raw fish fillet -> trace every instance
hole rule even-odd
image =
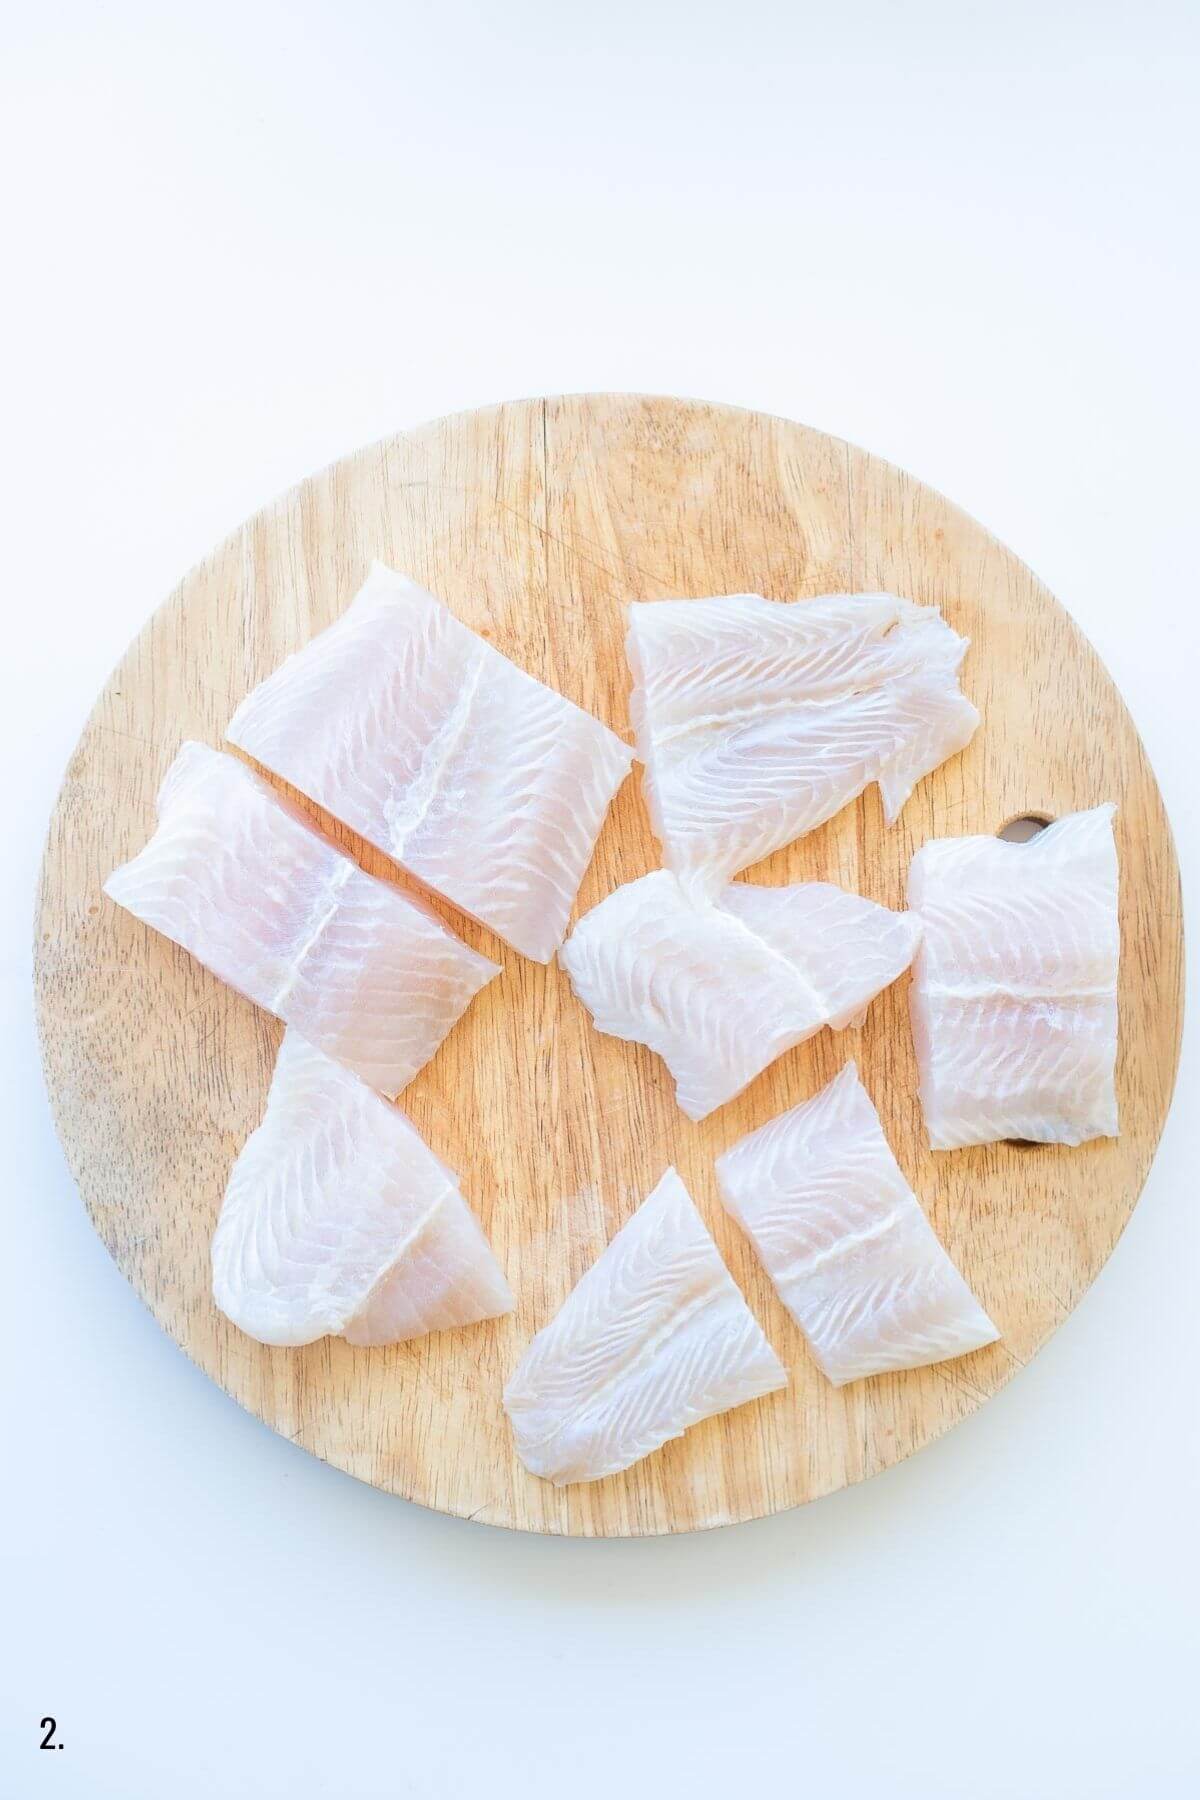
[[[723,1203],[752,1240],[786,1307],[800,1326],[822,1371],[837,1386],[883,1372],[917,1367],[962,1355],[998,1339],[999,1333],[947,1256],[894,1158],[873,1105],[851,1061],[816,1097],[773,1119],[716,1160]]]
[[[575,1287],[552,1322],[535,1337],[505,1389],[504,1404],[512,1422],[518,1453],[531,1472],[559,1484],[596,1480],[625,1469],[703,1419],[785,1386],[787,1375],[730,1276],[681,1179],[672,1168]]]
[[[288,1030],[283,1038],[262,1122],[247,1141],[232,1170],[212,1248],[214,1298],[222,1311],[247,1334],[270,1345],[303,1345],[329,1333],[361,1346],[394,1342],[507,1313],[515,1304],[507,1282],[451,1171],[433,1154],[404,1115],[354,1075]]]
[[[168,770],[157,799],[158,828],[141,853],[110,876],[103,889],[112,899],[189,951],[210,970],[385,1094],[393,1098],[429,1059],[475,995],[500,969],[457,939],[427,909],[364,871],[321,836],[295,808],[235,758],[188,741]]]
[[[248,694],[229,723],[228,738],[362,835],[425,883],[532,959],[547,962],[558,946],[612,796],[628,772],[633,753],[603,724],[511,662],[415,583],[377,563],[347,612]]]
[[[913,858],[908,899],[925,927],[909,996],[925,1120],[933,1149],[948,1149],[1006,1139],[1074,1145],[1118,1132],[1115,1068],[1118,1032],[1118,862],[1112,824],[1115,808],[1110,804],[1064,817],[1024,844],[983,836],[929,841]]]
[[[695,1120],[730,1100],[777,1057],[826,1026],[841,1029],[860,1022],[868,1002],[910,966],[920,931],[912,914],[898,914],[830,884],[812,883],[773,888],[731,883],[713,901],[690,897],[670,871],[658,871],[617,889],[582,919],[558,956],[577,994],[603,1033],[645,1044],[663,1058],[675,1079],[678,1105]]]
[[[716,891],[728,878],[824,822],[876,782],[888,824],[893,823],[917,782],[971,739],[980,716],[958,687],[958,669],[969,643],[947,627],[937,610],[884,594],[854,594],[778,604],[753,594],[631,604],[627,652],[634,679],[631,708],[651,818],[668,866],[692,888]]]

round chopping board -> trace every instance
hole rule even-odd
[[[438,421],[366,449],[306,481],[239,529],[160,606],[101,695],[70,764],[50,829],[37,926],[36,981],[47,1082],[64,1148],[97,1232],[164,1328],[222,1387],[278,1432],[359,1478],[414,1501],[488,1523],[548,1532],[624,1536],[712,1527],[786,1509],[879,1472],[944,1433],[1008,1382],[1072,1310],[1110,1253],[1145,1179],[1170,1101],[1181,1026],[1182,930],[1177,866],[1159,792],[1120,696],[1086,639],[1026,567],[947,500],[871,455],[808,428],[761,414],[670,399],[604,395],[522,402]],[[220,747],[228,718],[247,690],[343,611],[376,557],[414,576],[514,660],[629,737],[622,602],[749,590],[782,600],[834,591],[888,589],[934,605],[972,642],[962,681],[984,716],[972,745],[921,783],[896,828],[885,828],[876,790],[752,872],[756,881],[832,880],[891,907],[903,907],[909,858],[929,836],[998,831],[1017,815],[1053,817],[1109,799],[1118,803],[1122,933],[1119,1139],[1072,1149],[1006,1144],[933,1155],[924,1144],[904,979],[874,1001],[863,1031],[822,1035],[780,1059],[738,1099],[698,1125],[678,1112],[664,1066],[647,1050],[596,1034],[558,967],[533,965],[439,900],[438,912],[469,942],[505,965],[402,1098],[419,1131],[461,1177],[519,1300],[510,1318],[374,1351],[327,1339],[299,1351],[259,1346],[223,1319],[210,1298],[208,1247],[230,1166],[261,1114],[282,1027],[102,896],[101,881],[151,834],[157,785],[185,737]],[[618,1477],[561,1491],[528,1475],[515,1457],[500,1390],[523,1348],[671,1163],[683,1174],[741,1288],[791,1373],[788,1390],[706,1422]],[[748,1246],[717,1204],[713,1158],[749,1130],[815,1091],[855,1055],[897,1155],[948,1251],[1004,1334],[998,1344],[961,1359],[834,1389],[822,1377]],[[636,770],[614,802],[577,904],[577,914],[659,863]],[[308,808],[370,871],[409,885],[385,857]]]

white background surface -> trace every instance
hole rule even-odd
[[[515,0],[505,5],[113,3],[1,6],[3,609],[3,989],[5,1477],[0,1482],[0,1793],[4,1800],[253,1800],[477,1795],[810,1794],[842,1800],[1186,1800],[1200,1784],[1192,1719],[1196,1648],[1197,1117],[1192,1058],[1142,1206],[1080,1311],[1030,1369],[952,1437],[875,1482],[798,1513],[708,1536],[637,1544],[536,1541],[433,1516],[354,1484],[242,1415],[161,1335],[92,1237],[53,1138],[31,1030],[28,941],[35,871],[54,790],[93,695],[134,631],[191,562],[277,490],[361,442],[444,411],[537,392],[624,388],[702,395],[792,415],[870,446],[951,494],[1027,558],[1087,628],[1127,696],[1163,784],[1190,885],[1197,883],[1197,89],[1200,13],[1190,4],[824,4]],[[38,1718],[50,1713],[66,1748],[38,1753]]]

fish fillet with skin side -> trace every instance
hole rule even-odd
[[[111,874],[103,889],[117,903],[188,950],[211,971],[389,1097],[394,1097],[429,1059],[480,988],[500,972],[497,965],[468,948],[424,907],[359,868],[316,831],[299,811],[235,758],[190,741],[182,747],[158,790],[156,831],[141,853]]]
[[[352,1073],[288,1030],[279,1053],[262,1122],[246,1143],[232,1170],[212,1248],[213,1294],[220,1309],[247,1334],[269,1345],[299,1346],[331,1333],[358,1345],[387,1344],[511,1312],[514,1298],[479,1224],[460,1192],[456,1177],[426,1145],[407,1118]]]
[[[716,1161],[723,1203],[753,1242],[783,1302],[801,1328],[823,1373],[837,1386],[884,1372],[917,1367],[969,1353],[1000,1336],[943,1249],[891,1152],[876,1111],[851,1062],[820,1093],[748,1135]]]
[[[1111,803],[1061,818],[1023,844],[986,836],[931,840],[918,851],[911,864],[908,898],[923,924],[923,945],[915,964],[910,1003],[924,1114],[931,1146],[939,1151],[1007,1139],[1071,1145],[1119,1133],[1115,1073],[1118,1038],[1119,873]]]
[[[630,607],[627,653],[634,680],[631,708],[651,818],[668,866],[691,888],[711,892],[737,873],[826,821],[873,783],[878,784],[887,822],[893,824],[917,782],[970,741],[980,718],[959,688],[958,669],[969,643],[944,623],[938,610],[885,594],[851,594],[784,603],[749,595],[634,603]]]
[[[345,615],[292,656],[243,700],[226,729],[229,740],[326,808],[422,881],[534,960],[549,961],[558,946],[610,802],[628,771],[633,753],[604,725],[510,661],[417,584],[377,563]]]
[[[839,1029],[858,1024],[870,1000],[903,973],[913,959],[919,936],[919,922],[829,884],[811,883],[775,888],[732,883],[713,901],[690,896],[671,872],[658,871],[617,889],[582,919],[558,955],[575,991],[602,1033],[645,1044],[663,1058],[675,1079],[677,1103],[691,1119],[700,1119],[735,1096],[777,1057],[826,1026]]]
[[[745,1303],[678,1174],[672,1168],[575,1287],[552,1322],[535,1337],[503,1392],[520,1456],[529,1471],[558,1485],[596,1480],[621,1471],[702,1420],[786,1386],[787,1374]]]

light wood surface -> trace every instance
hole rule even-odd
[[[870,455],[789,421],[668,398],[596,396],[524,402],[442,420],[362,451],[304,483],[236,531],[157,611],[103,692],[71,761],[50,830],[37,925],[36,982],[47,1083],[68,1159],[97,1232],[160,1322],[213,1379],[274,1429],[355,1476],[421,1503],[497,1525],[590,1535],[639,1535],[712,1526],[776,1512],[874,1474],[938,1437],[1003,1386],[1072,1310],[1109,1254],[1139,1195],[1169,1106],[1181,1026],[1182,933],[1177,865],[1158,791],[1131,721],[1095,652],[1028,569],[943,498]],[[1112,798],[1122,867],[1121,1138],[1073,1150],[1002,1145],[935,1155],[923,1143],[904,980],[875,1002],[863,1032],[822,1036],[781,1059],[739,1099],[698,1125],[676,1110],[667,1073],[648,1051],[595,1034],[559,970],[528,963],[440,901],[437,909],[467,941],[506,965],[402,1099],[418,1128],[462,1178],[520,1301],[515,1316],[471,1330],[370,1352],[331,1339],[299,1351],[262,1348],[224,1321],[210,1300],[208,1247],[230,1164],[261,1112],[281,1027],[102,897],[101,880],[151,832],[155,788],[184,736],[215,744],[245,691],[344,608],[375,555],[414,576],[502,649],[628,737],[622,601],[753,589],[776,599],[881,587],[936,604],[972,642],[962,678],[985,721],[968,751],[922,782],[895,829],[884,828],[876,791],[752,872],[756,880],[827,879],[901,907],[910,855],[928,836],[998,830],[1017,814],[1056,815]],[[515,1458],[499,1394],[522,1349],[671,1162],[678,1167],[792,1378],[788,1390],[704,1424],[618,1478],[561,1492],[527,1475]],[[814,1091],[854,1054],[899,1158],[947,1248],[1003,1332],[1003,1342],[961,1360],[835,1390],[820,1375],[750,1250],[717,1204],[712,1159],[745,1132]],[[635,770],[611,810],[577,910],[658,863]],[[324,820],[367,868],[407,883],[382,856]]]

